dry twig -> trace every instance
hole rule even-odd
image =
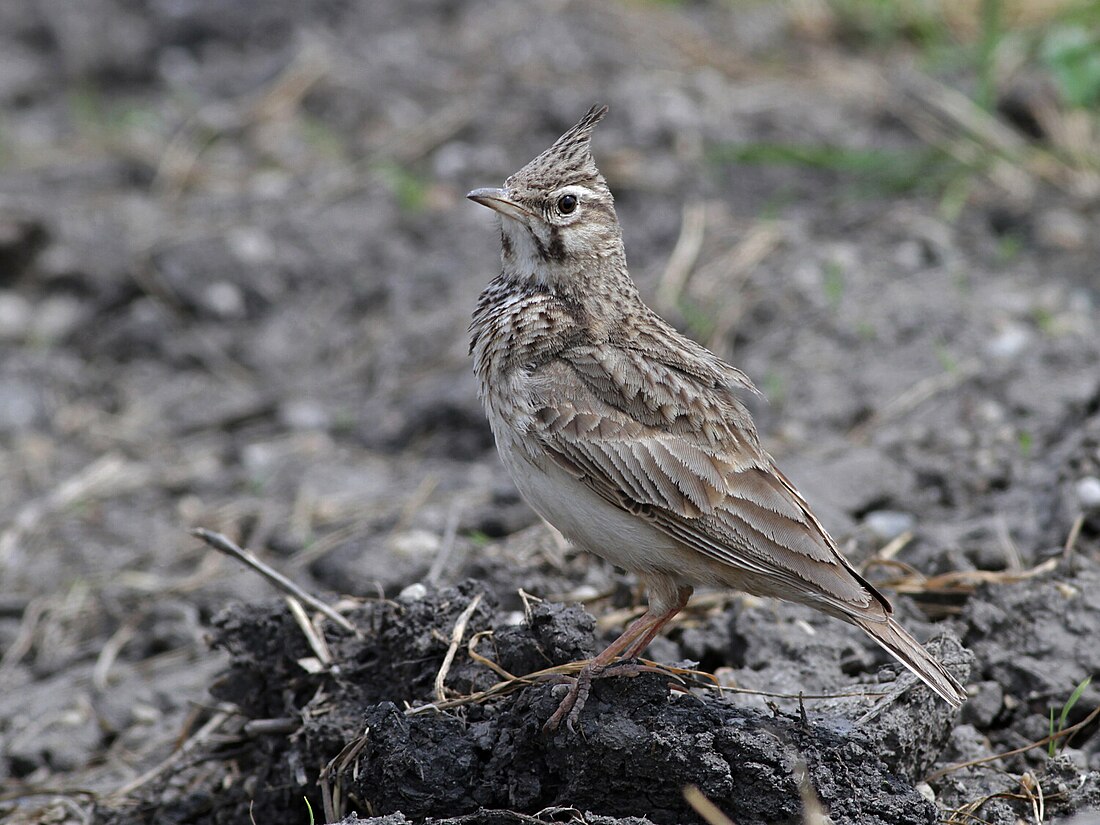
[[[340,627],[349,632],[358,635],[358,630],[348,619],[335,611],[332,607],[308,593],[289,579],[262,562],[251,553],[241,548],[223,534],[201,528],[196,528],[190,532],[215,549],[239,561],[257,572],[279,589],[322,613]]]

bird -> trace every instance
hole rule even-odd
[[[671,326],[645,303],[629,273],[613,196],[591,153],[591,134],[609,108],[596,105],[546,150],[505,180],[503,187],[474,189],[466,197],[500,215],[501,270],[482,291],[470,322],[470,351],[480,397],[502,461],[526,503],[575,545],[637,575],[648,594],[648,610],[580,670],[544,729],[554,732],[564,719],[573,730],[595,678],[640,670],[635,660],[688,601],[695,586],[724,588],[801,603],[861,628],[953,708],[966,699],[964,686],[893,618],[891,603],[848,562],[805,500],[764,449],[742,396],[759,393],[746,375]]]

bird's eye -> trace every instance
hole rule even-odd
[[[558,209],[561,214],[566,215],[570,214],[575,211],[578,203],[577,197],[571,194],[565,194],[560,197],[557,204]]]

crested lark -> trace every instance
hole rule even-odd
[[[503,188],[476,189],[466,197],[501,214],[502,271],[481,294],[471,325],[471,348],[481,397],[503,461],[527,503],[575,544],[637,574],[648,587],[649,610],[583,669],[546,727],[553,730],[567,717],[572,728],[595,677],[631,668],[615,662],[638,657],[665,624],[685,606],[695,584],[724,587],[805,604],[860,627],[953,707],[967,697],[960,683],[891,617],[891,604],[847,562],[801,496],[760,445],[753,421],[736,393],[756,390],[744,374],[676,331],[644,304],[628,272],[613,198],[589,151],[592,131],[608,109],[594,107],[546,151],[507,179]]]

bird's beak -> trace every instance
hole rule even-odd
[[[525,224],[532,218],[533,214],[510,198],[507,190],[495,188],[479,188],[468,193],[466,197],[475,202],[496,211],[502,215]]]

